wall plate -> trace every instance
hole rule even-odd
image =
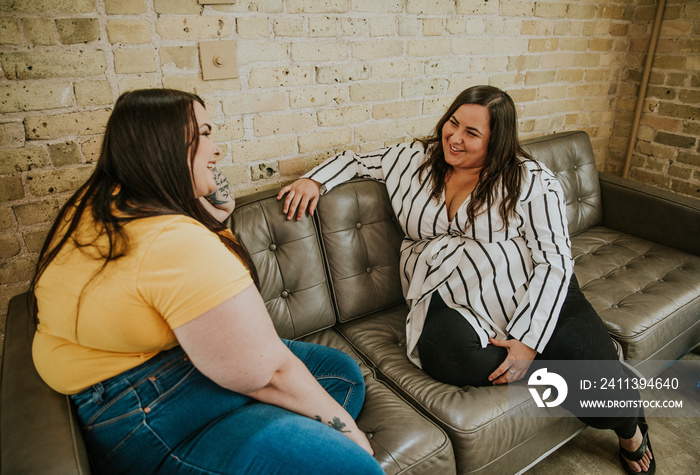
[[[201,62],[203,80],[233,79],[238,77],[236,55],[236,44],[234,40],[199,41],[200,62]]]

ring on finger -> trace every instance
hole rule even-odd
[[[515,371],[511,369],[507,370],[514,376],[515,375]]]

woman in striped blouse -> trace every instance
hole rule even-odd
[[[437,380],[461,386],[499,384],[517,381],[526,376],[533,360],[617,360],[616,350],[602,322],[583,295],[574,276],[563,191],[554,174],[523,151],[518,139],[516,108],[511,98],[498,88],[477,85],[460,93],[429,137],[362,155],[347,151],[322,163],[302,178],[280,190],[278,200],[286,196],[282,210],[288,219],[301,218],[307,209],[313,215],[321,193],[357,176],[385,182],[394,212],[405,235],[401,250],[400,271],[404,295],[410,307],[406,325],[408,358]],[[629,473],[653,473],[655,466],[648,441],[646,422],[636,417],[594,418],[581,418],[594,427],[614,429],[620,440],[622,467]]]

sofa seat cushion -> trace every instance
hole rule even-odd
[[[572,249],[575,262],[575,274],[584,293],[604,322],[613,338],[621,344],[626,359],[636,365],[645,360],[672,360],[690,350],[700,337],[700,257],[670,248],[604,227],[599,226],[572,237]]]
[[[575,417],[554,418],[530,417],[535,406],[524,382],[509,386],[461,388],[436,381],[410,362],[406,355],[405,321],[407,310],[405,305],[399,305],[365,318],[338,325],[337,329],[378,372],[379,377],[440,425],[448,434],[453,444],[458,473],[515,473],[527,467],[544,454],[559,446],[584,427]]]
[[[402,473],[416,475],[451,474],[455,473],[455,464],[451,441],[443,430],[413,408],[383,382],[378,380],[372,371],[340,335],[330,328],[309,336],[301,340],[337,348],[354,357],[360,365],[366,384],[366,397],[364,406],[357,420],[358,427],[367,434],[373,449],[375,458],[379,461],[386,474]]]

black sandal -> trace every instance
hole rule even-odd
[[[619,456],[622,467],[628,475],[654,475],[656,466],[650,441],[648,431],[648,426],[644,419],[642,417],[637,421],[643,437],[642,444],[633,452],[629,452],[620,445],[619,448]],[[638,472],[631,469],[627,462],[638,462],[645,454],[647,446],[652,456],[648,470],[645,472],[642,471]]]

